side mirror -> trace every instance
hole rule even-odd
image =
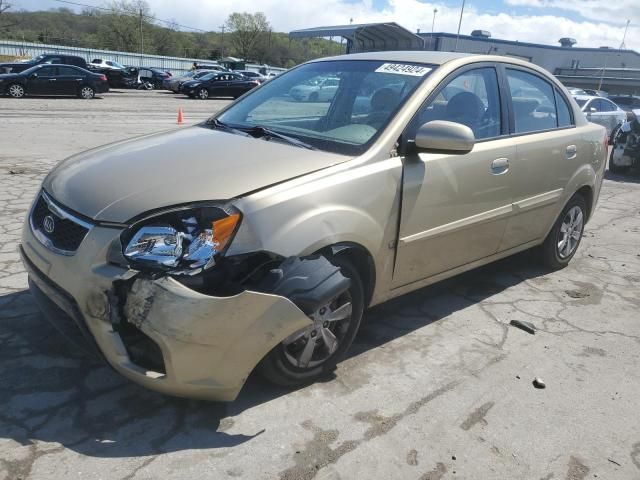
[[[418,129],[415,139],[415,144],[418,150],[438,151],[454,153],[468,153],[473,149],[475,142],[475,137],[473,132],[468,126],[458,123],[439,120],[434,120],[424,124]]]
[[[36,73],[34,73],[29,77],[34,78],[38,78],[38,74]]]
[[[594,113],[598,111],[597,110],[595,107],[590,107],[589,110],[590,113]]]

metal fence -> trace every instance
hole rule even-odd
[[[143,54],[77,47],[25,42],[10,40],[0,40],[0,55],[31,58],[44,53],[56,53],[74,55],[82,57],[88,62],[98,58],[105,60],[114,60],[122,64],[141,67],[158,68],[178,73],[189,71],[194,61],[203,64],[213,64],[211,60],[195,58],[185,58]],[[263,67],[269,72],[281,72],[287,69],[272,66],[246,63],[246,69],[256,71]]]

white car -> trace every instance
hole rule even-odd
[[[605,127],[609,136],[611,141],[614,134],[622,123],[626,122],[626,112],[619,107],[614,103],[608,99],[597,96],[576,95],[574,98],[584,113],[588,121],[599,124]]]
[[[289,92],[289,95],[294,99],[298,101],[321,102],[329,102],[334,97],[339,85],[340,79],[338,78],[328,77],[330,78],[314,79],[307,83],[294,86]]]
[[[94,59],[89,63],[89,67],[90,66],[98,68],[115,69],[125,69],[125,66],[116,61],[100,59]]]

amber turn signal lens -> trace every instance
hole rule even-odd
[[[232,237],[236,227],[240,219],[240,214],[234,213],[222,219],[213,222],[213,238],[214,244],[217,244],[216,250],[220,252],[225,249]]]

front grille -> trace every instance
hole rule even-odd
[[[37,238],[46,246],[59,253],[68,254],[73,254],[78,248],[88,232],[91,225],[84,221],[79,219],[54,203],[46,194],[42,193],[36,202],[32,211],[31,218],[31,224]]]

